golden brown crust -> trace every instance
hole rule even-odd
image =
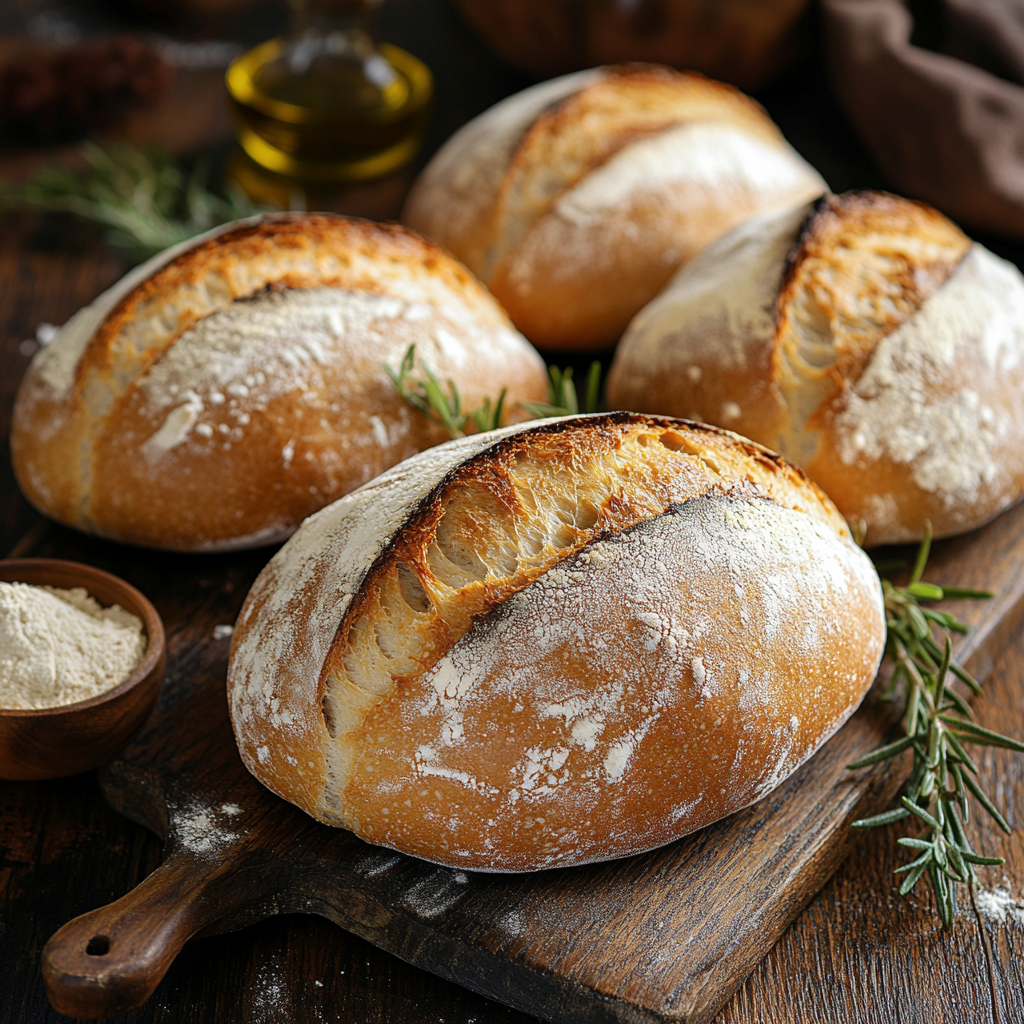
[[[760,212],[819,194],[825,183],[792,151],[759,105],[730,86],[653,65],[630,64],[601,69],[531,89],[494,108],[455,136],[423,174],[410,196],[403,219],[450,249],[486,281],[517,324],[538,346],[552,348],[592,347],[613,344],[634,313],[659,290],[675,268],[741,220]],[[546,106],[531,106],[534,93],[555,98]],[[715,133],[713,137],[686,136],[687,127]],[[737,144],[751,151],[732,154]]]
[[[832,505],[800,472],[755,444],[711,427],[658,417],[612,414],[521,428],[459,452],[436,449],[404,464],[401,476],[381,480],[316,516],[279,554],[254,586],[240,617],[228,676],[232,716],[243,759],[260,780],[323,821],[345,825],[367,839],[444,863],[489,870],[522,870],[622,856],[668,841],[758,798],[807,757],[856,705],[874,675],[884,634],[877,578]],[[383,523],[377,531],[368,520],[373,507]]]
[[[631,144],[676,126],[702,121],[734,126],[777,147],[783,145],[782,136],[760,105],[733,88],[692,73],[686,75],[667,68],[641,64],[624,64],[605,69],[602,77],[540,113],[520,141],[505,172],[488,230],[491,237],[488,261],[481,276],[491,284],[500,277],[502,263],[528,226],[553,207],[558,197]]]
[[[609,401],[619,406],[690,415],[728,426],[782,452],[822,485],[844,514],[867,525],[867,543],[888,543],[919,538],[928,520],[938,536],[958,533],[987,521],[1024,492],[1024,462],[1017,439],[1024,405],[1021,362],[1024,321],[1024,284],[1016,270],[970,242],[953,223],[928,206],[884,193],[853,192],[749,224],[724,239],[686,270],[636,319],[619,350],[608,380]]]
[[[129,542],[188,551],[266,543],[287,536],[302,518],[397,462],[444,439],[444,431],[402,402],[384,373],[384,364],[397,365],[409,343],[443,378],[452,376],[470,408],[506,385],[511,408],[517,400],[541,400],[547,392],[542,364],[480,284],[438,247],[404,228],[326,214],[272,216],[240,223],[196,244],[84,311],[85,321],[68,325],[28,371],[16,405],[11,447],[20,484],[37,507],[69,525]]]
[[[779,289],[773,377],[780,379],[784,348],[797,348],[800,329],[795,320],[829,319],[836,359],[828,371],[839,389],[860,376],[879,342],[917,312],[924,300],[949,278],[969,249],[972,241],[950,220],[928,205],[886,193],[858,190],[839,195],[827,194],[813,203],[790,254]],[[807,309],[812,303],[821,313]]]
[[[618,533],[677,504],[711,494],[761,494],[827,522],[842,537],[850,536],[845,523],[819,488],[779,456],[758,445],[716,429],[668,419],[619,413],[540,427],[504,439],[448,473],[419,506],[379,558],[347,610],[325,665],[319,696],[322,700],[330,678],[359,684],[380,674],[379,628],[373,624],[375,614],[387,616],[396,644],[417,649],[407,656],[419,675],[479,619],[549,569],[558,560],[570,557],[597,538]],[[533,538],[536,550],[527,552],[523,539],[541,516],[540,508],[553,515],[554,533]],[[365,656],[368,643],[374,663],[354,673],[345,666],[347,658]],[[426,613],[407,605],[410,583],[428,606]],[[623,481],[608,473],[607,460],[613,458],[631,479]],[[571,499],[561,495],[567,479],[578,478]],[[356,651],[352,631],[358,623],[364,651]],[[388,602],[396,590],[404,593],[401,603]],[[395,676],[393,650],[387,672]]]

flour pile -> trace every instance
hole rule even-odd
[[[140,619],[116,605],[104,608],[82,588],[66,590],[0,581],[0,709],[42,709],[84,701],[111,690],[126,680],[141,661],[148,645]]]

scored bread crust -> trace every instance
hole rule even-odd
[[[481,285],[442,250],[406,229],[327,214],[262,216],[223,227],[153,258],[76,315],[33,360],[16,399],[12,432],[13,465],[24,493],[40,510],[73,527],[131,543],[182,550],[224,550],[286,538],[307,515],[402,459],[445,439],[444,431],[402,400],[386,375],[385,365],[398,366],[409,344],[440,378],[453,378],[468,408],[508,387],[508,405],[546,397],[544,364]]]
[[[482,870],[517,871],[606,859],[651,849],[755,801],[793,771],[852,713],[873,680],[885,638],[878,577],[830,502],[803,475],[774,454],[728,432],[679,420],[630,414],[603,414],[515,427],[454,442],[414,457],[309,519],[259,576],[243,607],[233,639],[227,680],[232,722],[243,761],[262,783],[322,821],[350,828],[366,840],[444,864]]]
[[[817,196],[827,188],[820,176],[794,152],[759,105],[730,86],[653,65],[631,64],[595,69],[543,83],[496,105],[455,134],[424,171],[409,196],[403,220],[447,248],[487,283],[518,327],[540,348],[583,348],[614,344],[633,314],[657,293],[677,267],[733,226],[755,214]]]
[[[867,544],[919,540],[928,521],[936,536],[952,535],[982,525],[1024,494],[1024,279],[1015,268],[968,239],[953,223],[929,206],[883,193],[851,192],[752,221],[723,238],[677,275],[663,294],[635,317],[619,348],[608,378],[608,401],[618,407],[697,418],[738,431],[782,453],[822,486],[846,517],[865,524]]]

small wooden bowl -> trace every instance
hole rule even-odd
[[[103,606],[117,604],[141,619],[149,642],[143,659],[131,676],[117,687],[94,698],[72,704],[37,710],[0,709],[0,780],[37,780],[72,775],[106,763],[123,747],[148,716],[157,699],[164,675],[166,660],[165,636],[162,620],[153,606],[138,590],[116,576],[83,564],[53,559],[31,558],[0,561],[0,581],[46,585],[63,589],[83,587]]]

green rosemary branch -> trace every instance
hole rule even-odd
[[[427,365],[420,360],[418,370],[414,344],[410,345],[398,369],[385,365],[385,370],[401,396],[435,422],[445,427],[453,438],[465,436],[467,426],[473,424],[478,432],[494,429],[500,426],[507,390],[503,388],[496,401],[486,397],[478,409],[463,411],[460,394],[453,380],[447,379],[445,387]],[[598,411],[602,364],[595,360],[588,370],[582,403],[578,398],[571,367],[563,370],[553,366],[548,367],[548,403],[522,402],[518,404],[530,415],[539,418],[563,416]]]
[[[411,344],[407,350],[397,371],[389,365],[385,365],[385,370],[403,399],[446,429],[452,438],[465,437],[467,425],[473,424],[478,432],[495,429],[500,425],[507,389],[502,389],[496,401],[486,398],[481,406],[473,410],[463,412],[461,396],[454,381],[447,379],[447,392],[434,373],[421,361],[419,367],[420,375],[416,375],[415,344]]]
[[[536,418],[544,418],[596,412],[599,410],[599,400],[601,377],[601,362],[595,361],[590,365],[584,386],[583,401],[579,401],[571,367],[560,369],[554,366],[548,367],[548,399],[547,403],[535,402],[521,402],[520,405],[527,413]]]
[[[906,693],[905,736],[848,766],[855,770],[896,756],[911,748],[913,752],[913,768],[897,808],[851,824],[855,828],[871,828],[912,816],[920,820],[923,830],[913,837],[897,841],[917,853],[916,859],[895,870],[906,875],[899,889],[902,896],[910,892],[925,875],[933,888],[942,924],[951,927],[957,909],[956,884],[976,884],[975,865],[1001,865],[1004,859],[978,856],[973,850],[963,828],[969,821],[971,797],[1009,834],[1009,825],[976,781],[978,769],[964,747],[968,745],[1002,747],[1024,753],[1024,744],[975,724],[970,707],[954,687],[954,676],[978,694],[981,685],[951,659],[950,632],[966,633],[967,627],[953,616],[923,604],[947,598],[990,598],[989,592],[939,586],[922,580],[931,544],[930,526],[919,549],[908,585],[899,588],[883,577],[882,583],[887,622],[886,652],[895,665],[892,679],[880,699],[893,700],[901,682]],[[933,633],[944,632],[941,645]]]
[[[88,166],[82,171],[56,165],[45,168],[23,187],[0,183],[0,203],[6,206],[69,214],[102,227],[105,241],[137,263],[172,245],[218,225],[263,211],[233,185],[226,185],[223,198],[207,189],[208,165],[198,161],[188,176],[165,156],[155,151],[143,151],[123,141],[106,148],[92,142],[83,144],[80,151]]]

